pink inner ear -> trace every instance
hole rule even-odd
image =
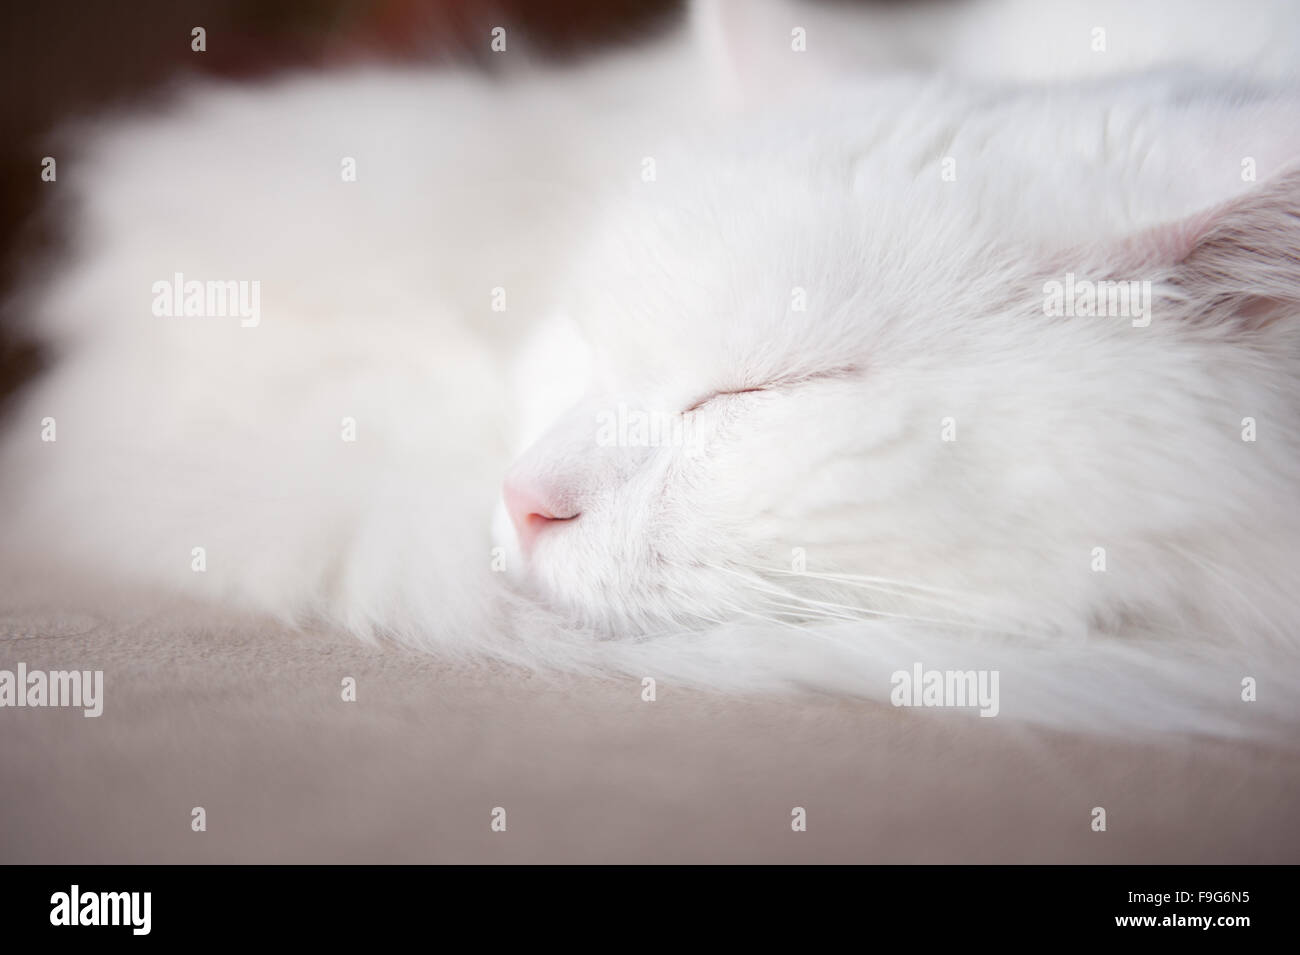
[[[1128,269],[1172,266],[1186,259],[1200,241],[1211,229],[1215,220],[1224,211],[1224,204],[1177,221],[1152,227],[1124,239],[1119,246],[1120,258]]]
[[[1294,217],[1297,193],[1300,189],[1300,164],[1296,164],[1211,208],[1198,212],[1178,221],[1149,228],[1123,240],[1118,248],[1122,261],[1130,268],[1174,266],[1184,262],[1221,224],[1226,230],[1224,241],[1278,244],[1279,249],[1286,249],[1294,240],[1294,222],[1275,219],[1276,213],[1283,210]]]
[[[1149,229],[1120,243],[1117,266],[1131,272],[1144,269],[1165,271],[1182,293],[1185,317],[1204,323],[1231,322],[1240,330],[1255,330],[1300,313],[1300,163],[1227,201],[1175,223]]]

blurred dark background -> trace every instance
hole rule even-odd
[[[499,63],[488,50],[488,32],[493,24],[507,27],[510,47],[538,60],[563,60],[605,46],[634,41],[672,26],[685,0],[240,0],[76,0],[7,0],[0,8],[0,57],[5,79],[0,97],[0,303],[5,303],[25,273],[58,251],[61,224],[41,215],[42,202],[58,184],[41,181],[41,157],[54,154],[61,179],[74,171],[50,145],[50,136],[66,119],[124,106],[156,95],[178,77],[209,76],[248,81],[286,70],[326,69],[361,62],[463,62],[488,70]],[[0,405],[42,366],[39,348],[15,332],[13,318],[0,304]],[[191,51],[191,30],[198,25],[206,29],[207,52]]]

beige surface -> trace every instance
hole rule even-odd
[[[292,633],[251,621],[202,626],[192,610],[174,608],[122,622],[10,599],[0,602],[0,668],[102,668],[105,672],[105,715],[88,720],[75,710],[0,708],[0,862],[272,862],[813,861],[832,862],[1039,861],[1300,862],[1300,769],[1293,754],[1219,742],[1176,740],[1157,745],[1092,742],[1027,730],[1001,720],[956,719],[829,699],[739,700],[660,686],[656,703],[641,702],[639,682],[540,678],[501,669],[451,665],[401,650],[369,648],[337,635]],[[358,702],[342,702],[339,682],[347,675],[358,681]],[[1107,808],[1109,831],[1090,832],[1090,809]],[[807,808],[808,832],[791,832],[791,807]],[[489,831],[494,806],[507,808],[508,832]],[[207,809],[208,831],[190,831],[193,806]]]

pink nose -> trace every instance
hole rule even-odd
[[[526,485],[508,478],[503,488],[503,499],[510,518],[515,527],[522,548],[526,553],[530,551],[538,535],[548,527],[574,520],[580,515],[576,509],[566,509],[558,506],[543,494]]]

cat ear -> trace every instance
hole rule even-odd
[[[1163,293],[1184,317],[1203,323],[1229,322],[1256,329],[1300,310],[1300,164],[1295,164],[1238,196],[1180,222],[1151,229],[1124,241],[1120,257],[1131,273],[1164,275]]]

